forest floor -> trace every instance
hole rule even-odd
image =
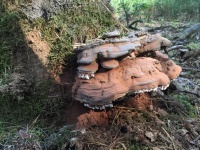
[[[200,150],[200,96],[198,95],[200,90],[200,56],[193,56],[191,52],[200,49],[200,42],[199,33],[194,34],[191,38],[180,41],[177,38],[181,31],[190,26],[181,23],[173,25],[171,23],[163,25],[156,23],[152,24],[146,24],[142,28],[148,29],[151,34],[159,33],[163,36],[170,39],[173,43],[172,47],[168,49],[168,54],[171,59],[181,66],[183,70],[179,77],[176,79],[166,91],[161,91],[158,93],[145,93],[127,97],[122,101],[115,102],[114,107],[101,111],[92,110],[86,107],[77,101],[75,101],[71,98],[71,90],[76,74],[76,65],[72,64],[68,64],[63,70],[63,74],[55,78],[57,85],[52,90],[49,95],[50,100],[60,94],[63,98],[64,104],[62,108],[61,118],[58,125],[60,129],[57,133],[51,135],[43,141],[48,149],[57,149],[52,145],[57,143],[52,140],[53,138],[57,140],[62,137],[63,142],[59,141],[60,146],[62,150],[71,149],[101,150],[124,149],[146,149],[161,150],[172,149],[176,150],[181,149]],[[27,64],[36,72],[36,76],[46,77],[48,74],[43,64],[49,50],[47,43],[40,39],[39,31],[34,31],[28,32],[25,36],[29,44],[28,46],[33,50],[33,54],[29,54],[30,64]],[[38,138],[37,140],[20,136],[22,145],[28,147],[32,144],[35,149],[41,149],[40,145],[42,144]],[[21,62],[16,62],[17,66],[22,66]],[[177,46],[177,48],[172,48],[173,46]],[[70,136],[66,136],[67,132]],[[20,59],[21,55],[18,56]]]
[[[183,28],[190,26],[183,24],[174,25],[167,25],[163,26],[157,25],[155,26],[145,25],[145,28],[149,30],[152,33],[159,33],[171,40],[173,44],[168,53],[169,57],[182,67],[183,70],[181,74],[171,85],[167,90],[160,93],[145,93],[127,97],[122,101],[116,102],[113,108],[100,111],[92,110],[83,106],[84,105],[73,100],[69,100],[62,114],[62,121],[64,125],[72,125],[75,130],[72,140],[66,143],[64,147],[79,149],[125,149],[151,149],[155,150],[176,149],[183,149],[200,150],[200,99],[199,95],[200,87],[200,56],[194,56],[190,53],[194,50],[199,50],[199,33],[195,34],[192,38],[180,41],[177,38]],[[70,83],[74,82],[75,69],[66,68],[60,78],[62,83]],[[65,91],[71,90],[71,85],[67,84],[62,87],[64,92]],[[176,48],[171,48],[178,45]]]

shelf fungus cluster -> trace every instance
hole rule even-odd
[[[84,105],[93,109],[104,109],[107,107],[111,107],[113,106],[112,102],[121,98],[128,94],[132,94],[139,93],[155,91],[159,89],[164,91],[169,85],[171,80],[173,80],[179,75],[181,71],[181,67],[177,65],[166,55],[160,52],[159,50],[164,49],[172,43],[167,39],[163,37],[158,34],[152,35],[145,33],[129,33],[128,36],[120,38],[117,36],[111,36],[107,35],[106,39],[99,39],[78,47],[73,50],[77,53],[78,58],[77,62],[79,65],[77,72],[76,81],[72,89],[73,97],[74,99],[84,103]]]

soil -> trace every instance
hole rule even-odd
[[[23,38],[24,42],[21,49],[17,49],[15,52],[15,55],[13,55],[12,64],[14,64],[13,67],[12,71],[13,71],[9,77],[9,81],[10,83],[6,87],[10,90],[6,91],[8,92],[15,95],[18,100],[23,99],[24,97],[24,93],[25,93],[30,90],[32,84],[33,85],[33,81],[37,81],[34,83],[40,83],[40,81],[44,81],[44,79],[48,79],[50,76],[49,72],[46,66],[47,60],[47,56],[50,50],[50,48],[47,43],[43,40],[41,38],[40,33],[39,31],[34,29],[35,30],[26,33]]]
[[[102,111],[96,111],[86,107],[81,103],[78,101],[72,99],[68,99],[68,97],[71,97],[71,93],[73,84],[75,82],[76,68],[77,67],[72,66],[68,66],[63,70],[63,74],[60,77],[60,86],[62,94],[62,97],[65,98],[67,104],[65,108],[64,106],[63,112],[63,116],[62,120],[63,124],[73,125],[73,127],[77,129],[84,128],[88,128],[92,126],[107,126],[108,124],[108,115],[109,111],[108,110]]]
[[[131,99],[126,101],[126,103],[125,101],[127,107],[135,108],[139,110],[145,110],[152,109],[149,107],[152,107],[153,103],[152,105],[152,101],[149,95],[147,94],[139,94],[134,97],[131,97]]]
[[[17,57],[19,57],[15,60],[22,60],[20,61],[15,63],[16,65],[23,66],[22,70],[26,72],[32,73],[36,80],[36,81],[40,81],[46,79],[48,79],[50,76],[49,71],[46,65],[47,65],[47,58],[48,54],[50,51],[50,47],[46,41],[42,40],[40,31],[35,29],[34,30],[26,33],[25,35],[25,39],[27,42],[27,48],[28,46],[27,52],[24,52],[28,55],[23,55],[20,53],[17,54]]]
[[[42,38],[41,35],[40,31],[36,29],[33,29],[35,30],[26,33],[26,39],[28,43],[28,44],[40,61],[44,66],[47,65],[47,57],[50,51],[50,47],[47,42],[41,39]]]
[[[152,103],[150,98],[148,94],[144,93],[134,97],[128,97],[131,99],[124,101],[115,102],[114,108],[108,108],[104,110],[100,111],[101,110],[93,110],[84,106],[83,103],[74,100],[73,102],[64,108],[63,116],[62,121],[65,124],[71,125],[76,129],[87,129],[93,127],[106,127],[110,124],[111,120],[113,120],[120,111],[123,112],[123,108],[134,108],[134,110],[144,110],[142,111],[148,110],[152,107]],[[124,114],[124,118],[128,118],[133,117],[137,114],[137,111],[131,113],[126,113]]]

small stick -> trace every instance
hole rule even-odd
[[[168,52],[179,48],[184,48],[184,46],[182,45],[177,45],[173,46],[167,49]]]
[[[198,93],[190,91],[179,89],[176,91],[180,92],[184,92],[195,95],[199,97],[200,97],[200,93]]]
[[[177,149],[174,142],[172,138],[169,134],[165,129],[164,127],[161,127],[164,132],[166,133],[167,137],[171,140],[174,150],[178,150]]]
[[[168,143],[170,144],[171,143],[168,138],[166,138],[161,132],[157,134],[159,135],[159,136]]]
[[[118,142],[123,148],[124,150],[128,150],[127,149],[124,143]]]
[[[177,81],[173,81],[173,85],[175,85],[178,92],[184,92],[192,94],[197,96],[200,97],[200,93],[196,92],[198,93],[195,92],[186,90],[182,88],[181,87]]]
[[[128,32],[130,31],[122,24],[118,21],[118,20],[114,15],[105,4],[102,3],[102,4],[106,9],[112,16],[115,20],[118,24],[119,22],[119,25],[123,28]]]
[[[182,69],[187,70],[200,72],[200,70],[198,69],[194,69],[190,68],[182,67]]]

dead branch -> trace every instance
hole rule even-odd
[[[198,69],[194,69],[190,68],[182,67],[183,70],[195,71],[200,72],[200,70]]]
[[[162,30],[166,28],[170,28],[177,29],[174,27],[169,25],[167,26],[162,26],[153,28],[146,30],[149,32],[153,32],[157,30]]]
[[[176,88],[176,89],[178,92],[182,92],[192,94],[197,96],[200,97],[200,93],[189,91],[182,88],[181,87],[177,81],[173,81],[172,83]]]
[[[127,149],[124,143],[118,142],[118,144],[120,144],[123,148],[124,150],[128,150]]]
[[[179,91],[177,92],[182,92],[192,94],[197,96],[200,97],[200,93],[198,93],[190,91],[180,89],[176,89]]]
[[[194,25],[189,28],[186,29],[180,34],[179,39],[183,40],[188,37],[194,33],[198,30],[200,29],[200,23],[198,23]]]
[[[186,53],[184,57],[184,60],[187,60],[192,58],[197,57],[200,55],[200,50],[198,49],[194,50],[193,50]]]
[[[176,49],[183,48],[185,47],[182,45],[176,45],[174,46],[173,46],[167,49],[168,52]]]
[[[130,29],[135,30],[141,30],[136,27],[137,25],[137,23],[144,23],[144,21],[139,19],[140,20],[135,20],[130,24],[128,26]],[[135,27],[132,26],[135,24]]]
[[[174,150],[177,150],[176,146],[173,139],[165,129],[166,128],[162,127],[161,128],[165,133],[170,140],[171,140]]]
[[[103,2],[102,4],[105,8],[111,15],[115,20],[125,31],[129,32],[129,28],[128,30],[124,25],[119,22],[119,21],[115,16],[110,10]]]

